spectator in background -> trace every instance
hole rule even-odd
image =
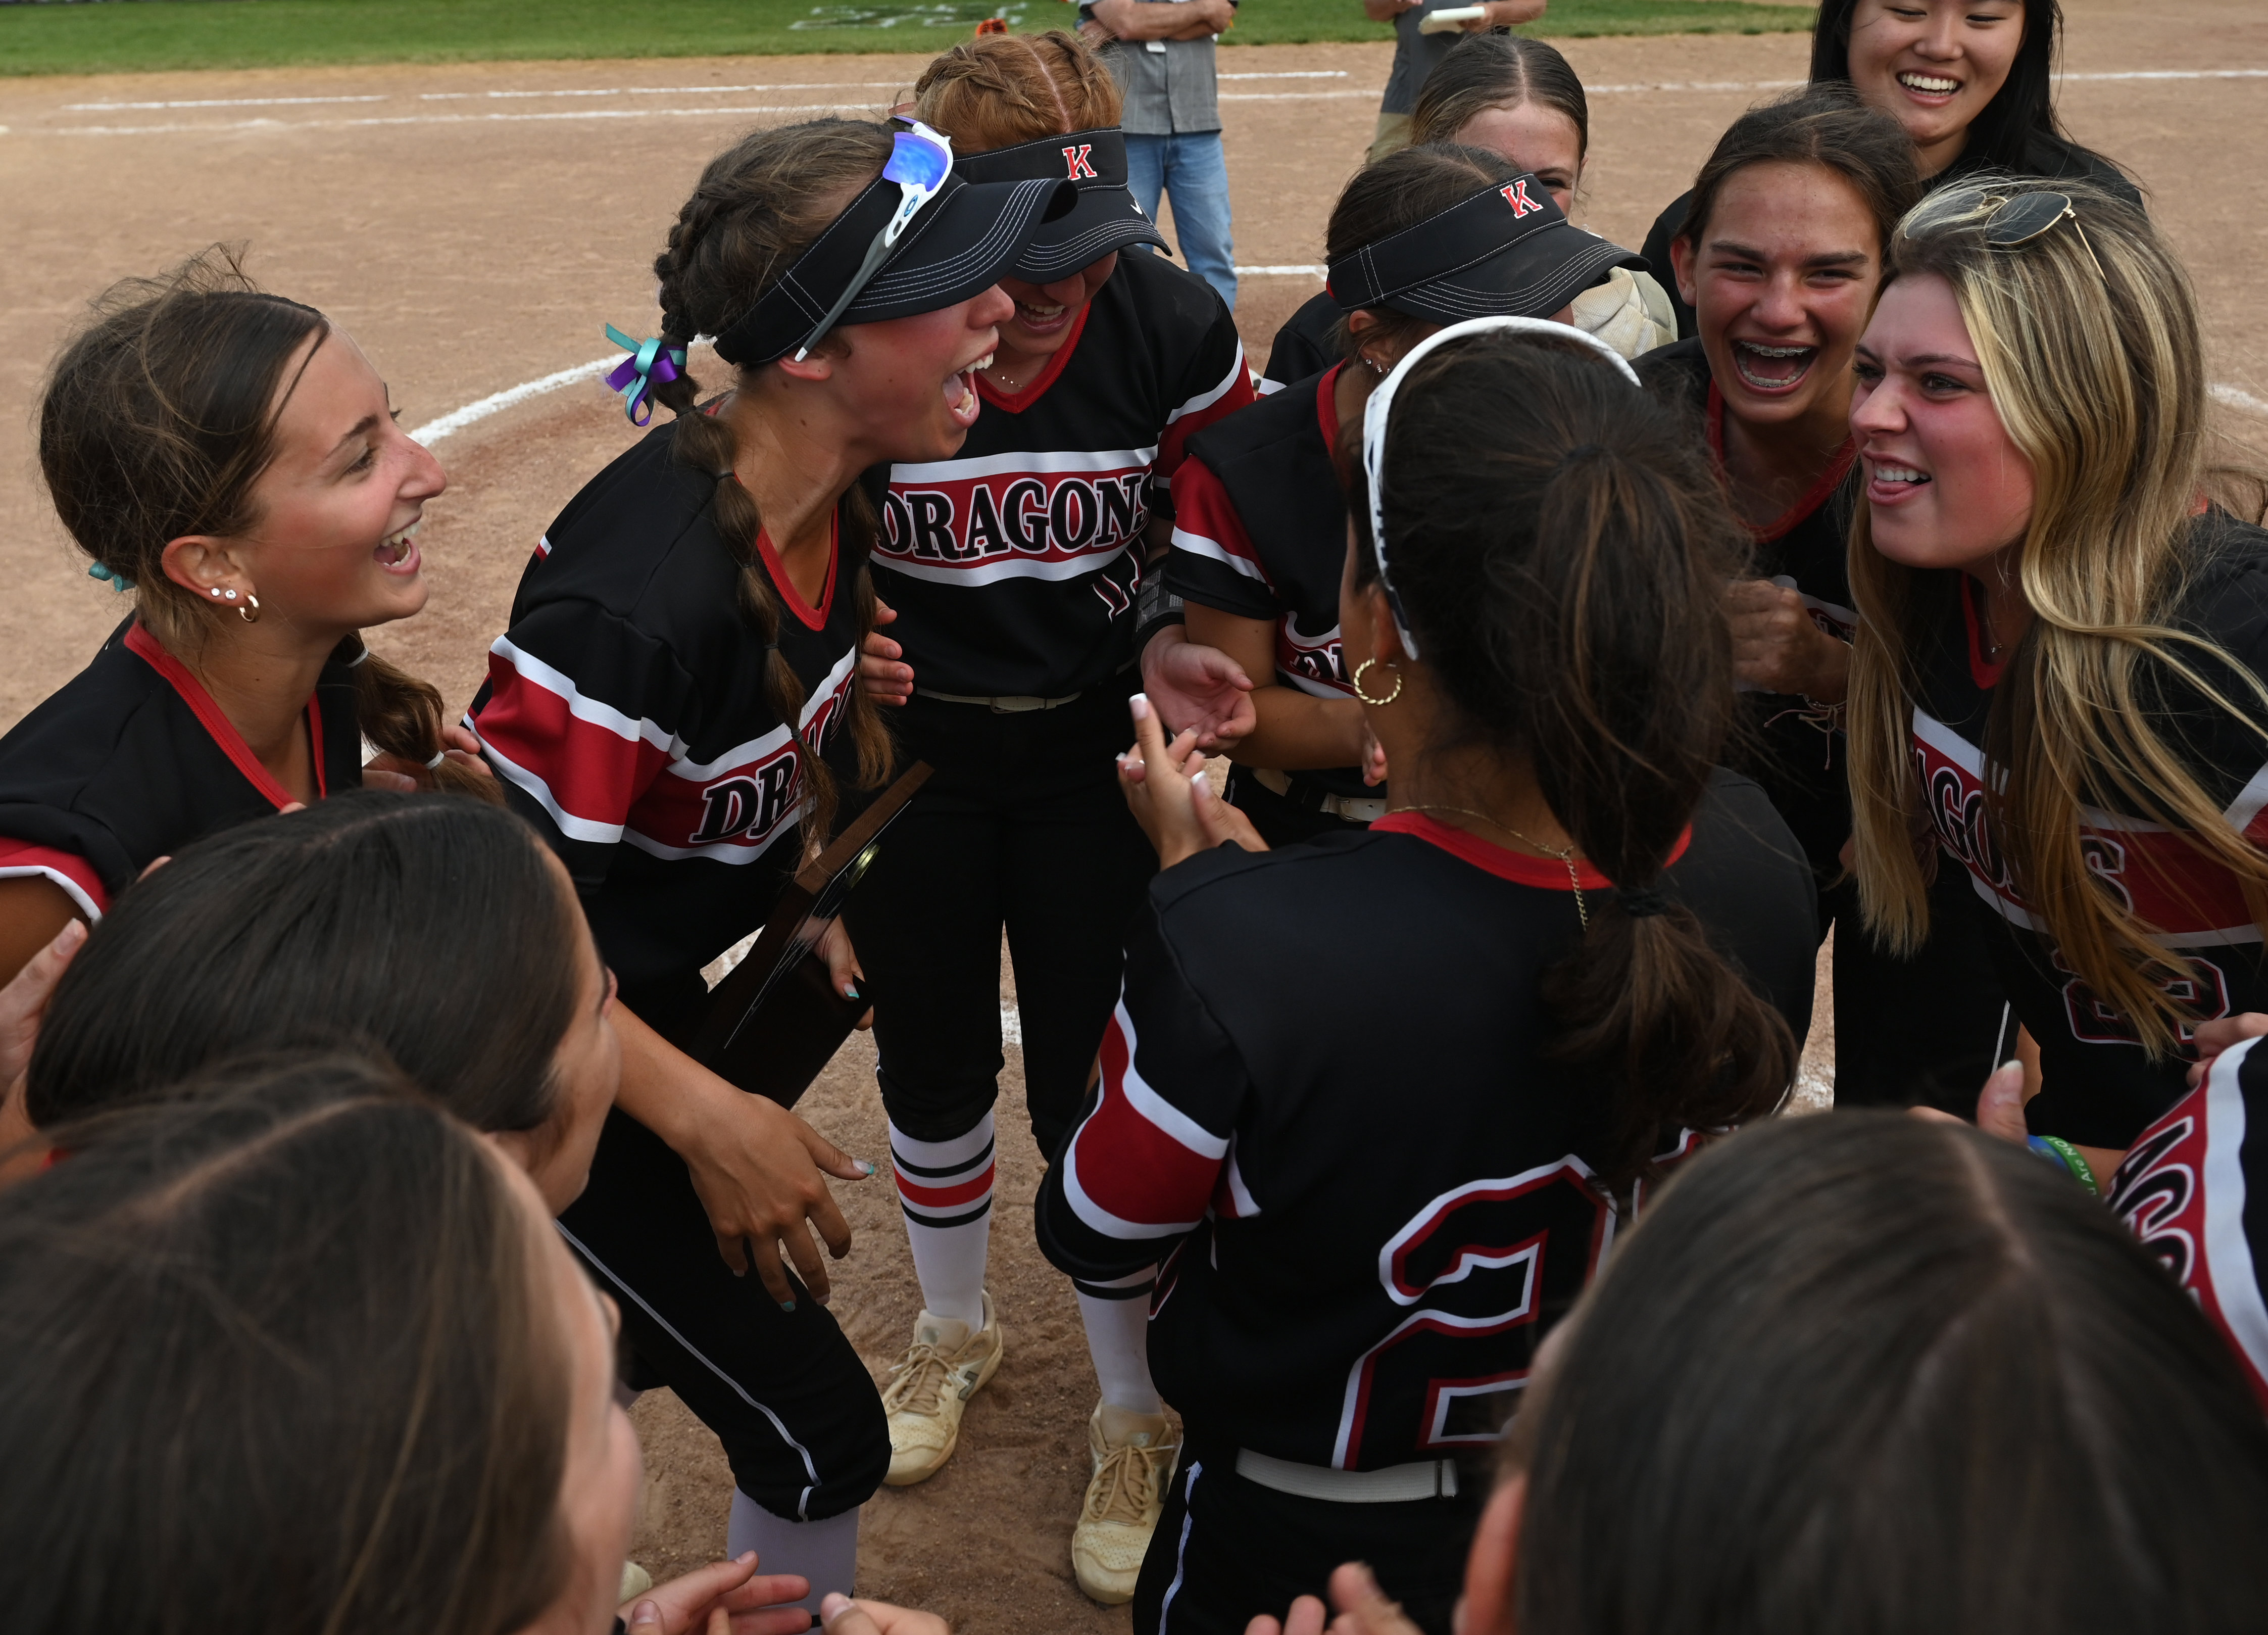
[[[1463,37],[1535,20],[1544,14],[1547,0],[1484,0],[1481,8],[1486,15],[1462,22],[1456,28],[1430,34],[1420,32],[1424,18],[1435,11],[1468,6],[1474,0],[1363,0],[1365,13],[1374,21],[1395,23],[1397,48],[1366,161],[1373,162],[1412,142],[1412,116],[1421,85]]]
[[[1155,221],[1162,195],[1172,197],[1176,239],[1187,266],[1211,284],[1233,311],[1236,294],[1229,192],[1217,101],[1215,40],[1233,24],[1237,0],[1089,0],[1080,5],[1081,33],[1100,53],[1125,92],[1122,127],[1126,143],[1130,188],[1144,212]]]

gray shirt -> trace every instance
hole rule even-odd
[[[1434,11],[1473,4],[1476,0],[1425,0],[1422,5],[1403,12],[1395,19],[1397,36],[1396,51],[1381,106],[1381,114],[1406,114],[1412,111],[1419,89],[1426,78],[1454,47],[1468,36],[1460,29],[1425,36],[1418,31],[1422,18]]]
[[[1162,135],[1217,131],[1222,128],[1218,111],[1214,38],[1145,41],[1112,40],[1099,53],[1121,85],[1125,100],[1120,128],[1127,133]],[[1081,5],[1081,20],[1091,17],[1091,8]],[[1170,0],[1146,0],[1155,4]]]

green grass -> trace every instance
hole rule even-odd
[[[937,50],[969,35],[976,20],[1000,14],[1021,32],[1068,25],[1074,10],[1065,0],[123,0],[104,4],[0,4],[0,74],[24,75],[361,63]],[[1800,32],[1810,27],[1810,8],[1734,0],[1553,0],[1547,19],[1521,32],[1559,37],[1616,34]],[[1231,45],[1387,40],[1391,28],[1364,19],[1359,0],[1245,0]]]

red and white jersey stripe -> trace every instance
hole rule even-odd
[[[779,608],[775,641],[802,696],[794,720],[805,747],[828,762],[851,810],[856,764],[843,726],[856,681],[857,624],[840,534],[816,608],[805,601],[762,537],[750,571],[719,538],[709,503],[715,482],[674,459],[670,428],[656,428],[571,501],[525,569],[508,630],[491,644],[488,680],[467,718],[513,806],[551,841],[574,877],[602,949],[627,987],[689,975],[762,923],[784,878],[799,865],[810,787],[802,754],[766,682],[771,656],[743,608],[742,574],[762,572]]]
[[[1985,757],[2003,671],[1984,652],[1969,576],[1950,571],[1917,576],[1911,626],[1920,633],[1910,748],[1925,811],[1942,852],[1968,873],[1987,924],[1986,940],[2013,1011],[2041,1046],[2043,1089],[2027,1109],[2033,1131],[2087,1145],[2123,1149],[2185,1092],[2185,1056],[2148,1057],[2132,1021],[2098,995],[2065,961],[2051,925],[2024,893],[1992,828],[1986,789],[2006,776]],[[2258,705],[2255,678],[2268,677],[2268,534],[2216,512],[2199,517],[2187,542],[2183,598],[2169,622],[2214,644],[2226,658],[2191,646],[2182,656],[2244,715],[2232,715],[2147,659],[2138,672],[2139,696],[2158,732],[2220,810],[2220,821],[2257,847],[2268,840],[2268,711]],[[2178,830],[2095,806],[2081,807],[2080,843],[2095,887],[2139,917],[2163,953],[2161,984],[2193,1022],[2268,1006],[2263,941],[2235,875]]]
[[[1249,379],[1233,320],[1209,285],[1158,256],[1123,254],[1039,375],[1012,393],[981,376],[982,412],[952,459],[894,466],[874,560],[878,593],[900,615],[891,628],[921,689],[964,696],[1068,696],[1104,682],[1130,663],[1134,599],[1144,569],[1151,518],[1173,515],[1173,488],[1189,438],[1251,401]]]
[[[1156,1264],[1148,1353],[1160,1391],[1202,1435],[1303,1463],[1369,1469],[1452,1451],[1493,1435],[1526,1376],[1536,1341],[1586,1285],[1618,1225],[1582,1153],[1598,1133],[1596,1089],[1550,1056],[1557,1028],[1540,997],[1543,975],[1580,932],[1565,870],[1415,815],[1258,855],[1224,847],[1160,873],[1130,939],[1121,998],[1105,1035],[1093,1100],[1043,1183],[1035,1212],[1042,1251],[1086,1292],[1138,1285]],[[1724,776],[1664,878],[1802,1032],[1815,972],[1810,869],[1756,784]],[[1345,957],[1345,903],[1367,903],[1376,959]],[[1677,1131],[1664,1157],[1673,1162],[1693,1145]]]
[[[2268,1410],[2268,1304],[2261,1282],[2268,1269],[2268,1190],[2256,1199],[2250,1171],[2260,1167],[2268,1175],[2268,1052],[2259,1051],[2260,1040],[2246,1040],[2216,1058],[2204,1082],[2140,1136],[2117,1171],[2110,1189],[2110,1205],[2193,1297],[2205,1315],[2228,1342],[2254,1391]]]

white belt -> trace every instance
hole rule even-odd
[[[1409,1463],[1373,1470],[1350,1470],[1292,1462],[1241,1448],[1235,1458],[1237,1474],[1262,1486],[1296,1496],[1332,1502],[1358,1503],[1404,1502],[1455,1496],[1459,1490],[1455,1462],[1445,1459]]]
[[[1305,788],[1295,794],[1293,779],[1282,770],[1250,767],[1245,770],[1257,784],[1279,796],[1293,799],[1307,809],[1317,810],[1348,821],[1369,824],[1388,814],[1388,802],[1383,798],[1350,798]]]
[[[1053,698],[1034,696],[993,696],[954,695],[917,687],[914,689],[919,696],[939,701],[964,704],[987,706],[994,713],[1021,713],[1052,710],[1075,702],[1084,695],[1080,693]]]

